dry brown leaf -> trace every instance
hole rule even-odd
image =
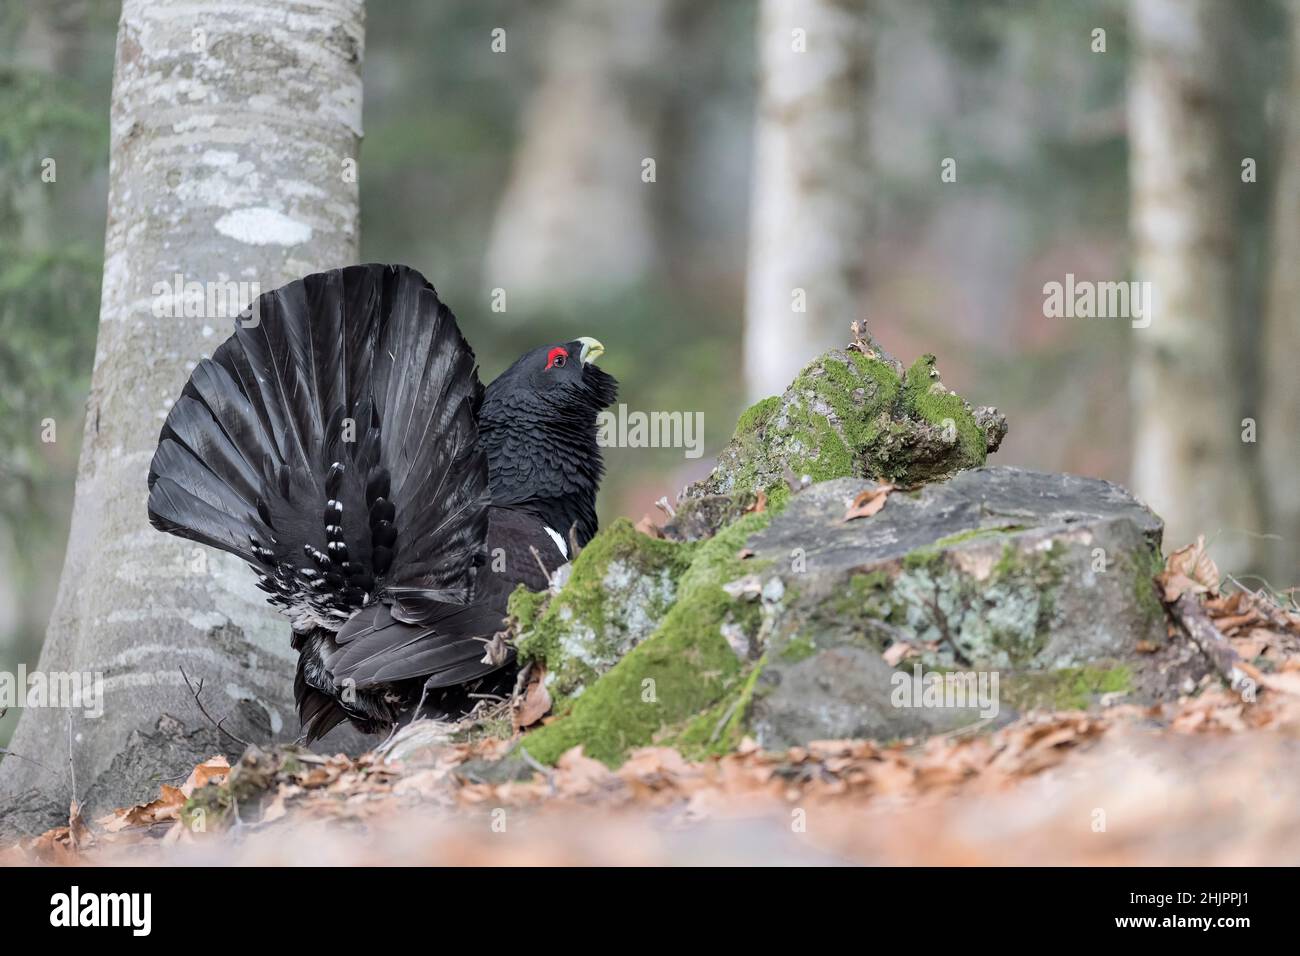
[[[617,779],[605,764],[584,754],[582,744],[563,753],[556,762],[557,778],[557,786],[562,794],[580,794],[589,792],[595,787],[606,784]]]
[[[288,813],[285,803],[286,795],[289,789],[286,785],[281,784],[272,800],[266,807],[262,815],[261,823],[269,823],[282,818]]]
[[[899,640],[893,643],[883,652],[882,656],[886,663],[894,667],[906,659],[915,656],[919,656],[920,652],[908,642]]]
[[[1164,592],[1164,598],[1167,603],[1173,603],[1185,593],[1217,595],[1220,578],[1219,571],[1205,549],[1204,536],[1198,536],[1197,541],[1173,552],[1167,558],[1165,569],[1156,577]]]
[[[230,766],[227,759],[224,755],[217,755],[196,766],[180,789],[183,795],[187,798],[193,795],[194,791],[210,783],[220,784],[224,781],[230,770]]]
[[[635,530],[650,537],[660,539],[664,538],[664,533],[649,514],[644,514],[642,518],[635,523]]]
[[[1300,696],[1300,671],[1294,670],[1289,670],[1281,672],[1261,675],[1259,682],[1267,689],[1295,696]]]
[[[1221,632],[1226,634],[1261,620],[1259,616],[1255,611],[1251,610],[1243,614],[1231,616],[1215,617],[1214,622]]]
[[[847,510],[843,518],[845,522],[855,519],[869,517],[880,511],[884,506],[889,495],[895,488],[893,484],[883,483],[874,488],[865,490],[857,495]]]
[[[128,829],[152,827],[157,822],[178,819],[180,811],[188,798],[182,789],[165,784],[160,789],[160,797],[149,803],[118,810],[97,819],[96,823],[108,833],[115,833]]]
[[[68,833],[69,845],[73,852],[78,852],[94,843],[94,838],[84,818],[81,804],[75,799],[70,803]]]
[[[512,704],[512,722],[516,732],[535,724],[545,716],[552,706],[552,700],[544,683],[545,669],[535,664],[528,683],[523,692]]]

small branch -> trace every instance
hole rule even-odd
[[[73,750],[72,715],[70,711],[67,716],[68,748],[68,764],[70,773],[72,796],[72,800],[74,804],[79,804],[78,800]]]
[[[0,756],[10,757],[27,761],[34,764],[49,773],[56,773],[50,767],[34,759],[4,748],[0,748]]]
[[[546,566],[537,548],[533,545],[529,545],[529,549],[532,555],[535,559],[542,572],[544,579],[549,582],[551,575]]]
[[[1225,637],[1213,623],[1196,596],[1191,593],[1184,593],[1169,607],[1172,614],[1182,629],[1197,645],[1210,660],[1221,675],[1235,690],[1248,676],[1241,666],[1241,658]]]
[[[521,743],[518,749],[526,764],[531,768],[538,772],[543,774],[547,781],[550,792],[553,796],[557,791],[554,775],[554,771],[550,768],[542,764],[533,757]]]
[[[203,686],[203,679],[200,677],[197,689],[181,666],[180,671],[191,693],[198,708],[204,717],[220,732],[246,747],[254,746],[251,742],[244,740],[223,727],[224,717],[219,721],[214,719],[201,702],[200,696]]]
[[[1261,591],[1253,590],[1246,587],[1233,576],[1225,576],[1242,591],[1249,606],[1267,620],[1272,626],[1287,632],[1295,633],[1300,632],[1300,628],[1290,617],[1287,611],[1271,600]]]

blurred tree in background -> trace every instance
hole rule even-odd
[[[46,0],[37,4],[0,0],[0,450],[0,669],[12,669],[16,661],[35,663],[58,579],[72,503],[72,487],[96,331],[105,211],[109,85],[117,4],[75,0]],[[0,720],[0,744],[7,739],[17,715]],[[51,429],[64,440],[50,442]]]
[[[510,0],[377,0],[368,4],[361,187],[361,259],[404,262],[426,273],[457,313],[489,378],[537,341],[596,335],[630,409],[704,412],[705,455],[690,461],[677,449],[610,449],[601,516],[639,515],[706,469],[746,401],[743,346],[761,64],[760,5],[751,0],[521,3]],[[1131,358],[1143,341],[1127,321],[1045,318],[1043,286],[1072,274],[1080,281],[1136,280],[1130,225],[1127,96],[1133,52],[1128,0],[870,0],[871,81],[856,106],[864,111],[861,215],[868,227],[856,262],[846,242],[845,268],[861,270],[860,302],[841,321],[864,317],[884,346],[904,359],[934,351],[947,383],[976,402],[1001,406],[1012,425],[997,461],[1130,481],[1136,412],[1129,390]],[[53,417],[62,437],[77,435],[95,334],[106,187],[107,111],[117,4],[109,0],[0,1],[0,669],[34,657],[59,573],[77,448],[40,442],[41,422]],[[1214,39],[1228,77],[1221,133],[1230,162],[1233,251],[1222,348],[1239,371],[1223,406],[1274,424],[1241,452],[1246,476],[1233,493],[1276,499],[1274,513],[1294,523],[1298,467],[1294,423],[1295,267],[1296,80],[1286,76],[1291,0],[1225,1],[1234,29]],[[762,343],[798,365],[822,347],[794,323],[763,332]],[[1261,528],[1239,528],[1208,504],[1200,528],[1247,539]],[[1259,160],[1258,182],[1238,182],[1238,163],[1246,155]],[[1294,551],[1271,569],[1281,585],[1296,579]],[[57,157],[57,184],[40,181],[45,157]],[[1267,309],[1269,369],[1261,360]],[[1266,478],[1256,454],[1272,455]]]

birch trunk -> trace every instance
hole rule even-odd
[[[1231,155],[1227,143],[1230,76],[1222,54],[1231,26],[1231,5],[1213,0],[1133,0],[1130,9],[1133,44],[1129,97],[1130,176],[1136,280],[1152,282],[1154,306],[1150,327],[1135,329],[1132,386],[1136,419],[1133,474],[1134,488],[1166,522],[1165,540],[1172,549],[1205,534],[1222,571],[1242,571],[1249,565],[1260,523],[1242,432],[1240,375],[1233,366],[1230,336],[1234,261],[1234,190],[1240,183],[1238,159]]]
[[[107,236],[99,332],[65,565],[39,665],[41,674],[102,673],[102,717],[86,716],[87,707],[27,707],[11,743],[0,773],[0,829],[33,831],[66,819],[73,794],[92,810],[149,799],[198,761],[235,745],[202,717],[179,669],[204,682],[203,704],[235,733],[253,741],[297,736],[287,623],[265,605],[249,571],[238,563],[151,529],[146,518],[146,475],[163,417],[196,361],[224,339],[235,315],[256,290],[249,286],[220,301],[225,285],[201,286],[203,303],[166,318],[176,283],[257,283],[263,292],[302,274],[356,261],[358,204],[354,162],[359,148],[364,8],[361,0],[307,0],[270,4],[214,0],[124,0],[114,76]]]
[[[868,174],[866,104],[870,62],[866,0],[763,0],[759,27],[761,90],[756,138],[745,325],[744,369],[747,389],[753,399],[781,393],[804,364],[826,348],[848,342],[850,322],[863,317],[863,304]]]
[[[1264,345],[1265,381],[1259,418],[1261,448],[1269,504],[1270,530],[1280,536],[1271,549],[1269,573],[1275,586],[1281,588],[1300,584],[1300,435],[1296,426],[1300,419],[1300,374],[1295,367],[1300,340],[1300,220],[1300,8],[1293,4],[1290,10],[1291,33],[1289,74],[1286,86],[1286,109],[1281,147],[1276,163],[1277,176],[1272,203],[1271,274],[1265,311]]]

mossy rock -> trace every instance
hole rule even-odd
[[[764,399],[744,412],[710,476],[686,489],[684,499],[762,491],[777,502],[790,494],[791,479],[818,482],[850,476],[886,479],[908,485],[939,479],[985,463],[988,453],[997,449],[1006,431],[1006,420],[993,408],[975,409],[941,383],[933,355],[925,355],[906,370],[872,343],[859,348],[827,351],[804,368],[782,396]]]
[[[869,518],[844,521],[847,506],[869,483],[852,478],[823,483],[795,496],[784,513],[749,544],[796,597],[787,602],[762,649],[767,662],[750,702],[747,730],[764,746],[781,748],[819,737],[871,737],[886,740],[931,734],[986,721],[1002,722],[1029,708],[1076,709],[1119,698],[1138,701],[1149,686],[1150,650],[1167,642],[1163,613],[1153,594],[1152,576],[1160,566],[1161,521],[1121,488],[1108,482],[1005,468],[980,468],[912,494],[894,492],[880,512]],[[917,705],[897,695],[918,681],[916,669],[923,675],[985,681],[996,697],[993,706]]]
[[[626,524],[612,526],[578,559],[569,585],[546,604],[520,596],[519,611],[533,631],[522,642],[525,657],[536,656],[561,674],[583,673],[582,690],[560,695],[552,722],[523,736],[521,744],[534,759],[550,764],[573,745],[614,766],[640,745],[671,745],[694,757],[727,752],[749,735],[765,747],[780,748],[825,738],[864,737],[888,740],[922,736],[980,723],[997,725],[1030,708],[1086,708],[1113,699],[1140,701],[1152,683],[1148,650],[1166,643],[1163,615],[1151,579],[1159,567],[1160,520],[1118,486],[1103,481],[986,466],[912,492],[895,491],[873,517],[845,521],[846,506],[871,483],[861,479],[834,479],[792,494],[786,504],[743,516],[709,539],[687,544],[639,536]],[[621,634],[621,617],[594,596],[612,554],[669,572],[676,592],[652,628],[618,662],[594,677],[583,669],[588,638],[572,639],[590,624]],[[927,702],[938,680],[942,704]]]
[[[554,598],[520,587],[510,599],[510,614],[518,622],[516,643],[521,661],[539,661],[547,667],[546,686],[559,707],[582,694],[592,682],[609,670],[652,633],[676,598],[678,579],[691,563],[693,546],[640,534],[627,519],[618,519],[593,538],[573,562],[567,583]]]
[[[761,568],[762,563],[740,557],[747,539],[770,521],[771,511],[745,515],[714,537],[696,545],[665,542],[643,536],[638,548],[669,548],[676,559],[690,559],[675,581],[675,599],[651,632],[599,678],[586,684],[580,694],[569,694],[557,703],[555,720],[526,734],[520,744],[536,760],[551,764],[568,749],[581,744],[588,755],[616,766],[633,748],[656,743],[673,743],[681,736],[697,750],[724,747],[736,739],[733,733],[706,734],[699,723],[705,715],[730,709],[726,720],[744,726],[746,685],[750,686],[760,662],[738,652],[723,631],[757,639],[763,624],[761,603],[730,596],[722,585]],[[562,620],[551,618],[556,633],[549,639],[525,638],[520,645],[524,659],[536,656],[563,673],[573,664],[566,656],[570,643]],[[575,584],[581,584],[577,563],[572,580],[544,611],[544,620]]]

